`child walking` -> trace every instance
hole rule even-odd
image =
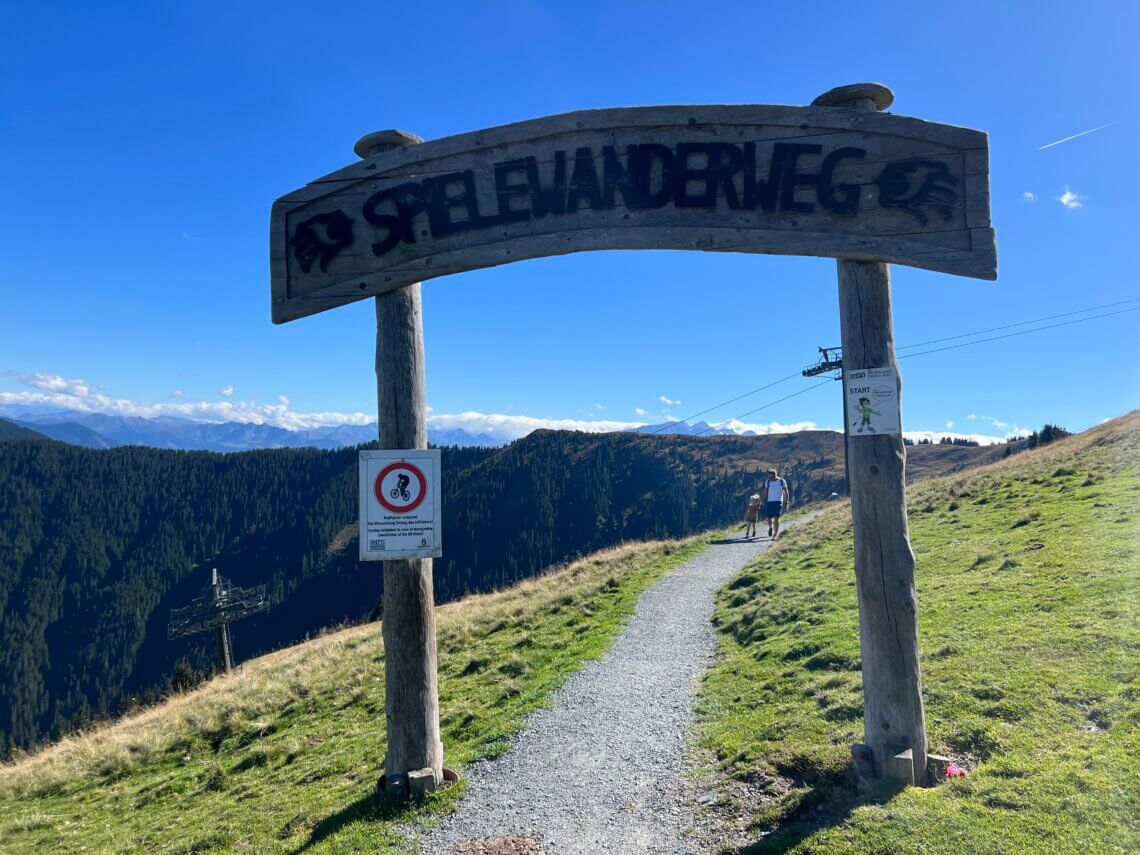
[[[760,510],[763,503],[762,497],[758,494],[754,494],[749,498],[746,513],[746,524],[747,530],[746,539],[751,539],[755,537],[757,533],[756,528]]]

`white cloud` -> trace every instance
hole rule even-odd
[[[90,395],[90,386],[85,380],[79,379],[68,380],[59,375],[45,372],[35,372],[30,374],[15,374],[16,378],[24,385],[31,388],[62,395],[77,397],[86,397]]]
[[[924,430],[920,431],[904,431],[904,437],[917,443],[922,440],[929,440],[937,444],[942,438],[947,437],[976,441],[981,445],[991,445],[1005,442],[1005,437],[1001,437],[983,434],[963,433],[948,431],[935,431]]]
[[[977,414],[975,413],[971,413],[966,417],[970,420],[976,420],[977,418]]]
[[[375,417],[362,413],[323,412],[295,413],[282,404],[260,405],[252,402],[214,401],[166,401],[155,403],[138,402],[91,392],[88,384],[81,380],[59,382],[62,378],[52,379],[54,375],[39,374],[16,376],[35,391],[0,392],[0,407],[19,407],[46,412],[67,411],[148,418],[171,416],[201,422],[233,422],[272,425],[293,430],[348,424],[365,425],[376,422]]]
[[[940,431],[923,430],[919,431],[904,431],[904,436],[916,442],[926,439],[936,443],[944,437],[972,440],[984,446],[1002,443],[1009,439],[1021,438],[1029,435],[1032,431],[1015,425],[1012,429],[999,436],[986,434],[954,432],[950,430]],[[949,421],[948,426],[953,424]]]
[[[1022,202],[1031,204],[1036,202],[1037,200],[1035,193],[1028,191],[1021,193],[1021,200]]]
[[[608,420],[592,420],[547,418],[469,411],[461,413],[432,415],[427,418],[429,428],[447,430],[459,428],[474,434],[486,433],[501,441],[508,441],[517,439],[539,429],[562,430],[572,430],[592,432],[622,431],[641,426],[644,422],[631,422]]]
[[[183,390],[179,388],[174,390],[169,397],[176,398],[182,398],[184,394]]]
[[[1055,198],[1066,208],[1071,210],[1081,208],[1087,197],[1073,191],[1066,185],[1063,193]]]
[[[604,404],[599,403],[595,403],[594,406],[597,410],[604,410],[605,408]]]
[[[667,406],[678,406],[682,405],[682,401],[670,399],[669,397],[664,395],[659,395],[658,399],[661,403]]]
[[[953,420],[947,420],[946,423],[946,428],[950,429],[954,427],[954,423],[955,424]]]
[[[984,415],[970,414],[969,418],[972,420],[976,418],[977,419],[990,422],[995,428],[1004,428],[1008,427],[1008,422],[996,417]]]
[[[301,430],[328,426],[349,425],[362,426],[376,423],[376,415],[362,412],[298,412],[288,409],[288,396],[280,395],[274,404],[229,400],[233,392],[233,386],[222,387],[218,393],[228,400],[206,401],[165,400],[160,402],[141,402],[92,392],[90,384],[83,380],[68,380],[52,374],[40,373],[22,375],[9,372],[31,390],[15,392],[0,391],[0,407],[18,407],[43,412],[67,411],[148,418],[171,416],[199,422],[232,422],[270,425],[291,430]],[[642,426],[646,422],[591,419],[548,418],[470,411],[452,414],[429,414],[427,419],[430,429],[462,428],[474,434],[484,433],[504,442],[522,437],[537,429],[574,430],[593,432],[620,431]]]
[[[804,421],[788,424],[776,422],[764,423],[752,423],[742,422],[736,419],[732,419],[716,424],[715,427],[722,428],[729,428],[738,433],[751,433],[759,435],[780,434],[811,430],[819,430],[818,426],[813,421]]]
[[[139,402],[94,392],[90,383],[80,379],[70,380],[48,373],[19,374],[7,371],[30,389],[25,391],[0,393],[0,407],[20,407],[42,412],[68,411],[149,418],[169,416],[200,422],[231,422],[269,425],[294,430],[344,425],[364,426],[376,424],[376,415],[362,412],[297,412],[288,409],[288,397],[279,395],[275,404],[258,404],[252,401],[203,401],[167,400],[155,403]],[[541,418],[519,415],[469,411],[453,414],[428,414],[428,428],[443,430],[461,428],[473,434],[487,434],[502,442],[518,439],[537,429],[572,430],[591,432],[622,431],[642,426],[647,422],[597,419]],[[734,419],[720,424],[735,431],[762,435],[821,429],[812,421],[791,422],[748,423]],[[906,432],[908,438],[937,440],[947,435],[972,439],[987,445],[1011,437],[1028,435],[1030,431],[1015,425],[1003,436],[926,431]],[[1008,427],[1007,422],[991,417],[972,414],[967,418],[988,420],[996,427]],[[640,418],[648,415],[642,407],[633,410]]]

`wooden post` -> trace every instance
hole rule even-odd
[[[927,783],[927,747],[921,686],[914,573],[915,561],[909,540],[905,490],[905,446],[902,434],[850,436],[850,424],[844,426],[853,520],[863,682],[865,739],[878,773],[920,784]],[[899,378],[893,343],[889,268],[886,263],[838,260],[840,322],[844,371],[862,368],[893,368]],[[878,84],[857,84],[833,89],[817,98],[812,105],[883,111],[893,102],[893,92]],[[910,765],[910,774],[901,774],[904,765]],[[901,762],[909,751],[909,763]],[[901,400],[901,377],[897,386]]]
[[[387,794],[400,798],[407,794],[410,773],[418,782],[417,790],[433,789],[443,782],[443,747],[440,739],[432,558],[384,561],[382,633],[385,651],[387,754],[384,762]],[[420,282],[375,297],[377,324],[376,364],[380,447],[384,449],[427,449],[425,370]],[[390,130],[367,135],[356,144],[355,152],[365,158],[394,147],[423,142],[419,137],[402,131]]]

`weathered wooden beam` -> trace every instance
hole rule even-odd
[[[920,675],[914,557],[909,540],[905,490],[905,446],[902,433],[851,436],[851,424],[846,424],[845,438],[853,521],[864,701],[864,738],[880,774],[895,776],[901,767],[895,756],[911,751],[909,781],[925,785],[927,748]],[[901,386],[893,342],[889,266],[883,262],[837,261],[844,373],[860,368],[893,368],[899,391],[893,406],[899,406]],[[816,101],[825,105],[842,104],[852,109],[875,110],[894,100],[890,90],[877,84],[861,84],[826,93]],[[916,782],[913,769],[924,770]]]
[[[996,276],[996,252],[989,208],[987,135],[979,131],[851,107],[839,101],[808,107],[757,105],[690,105],[590,110],[542,118],[424,142],[406,133],[362,160],[278,198],[271,215],[272,313],[278,324],[427,279],[533,258],[592,250],[671,248],[704,251],[796,254],[892,262],[986,279]]]
[[[384,561],[382,633],[385,653],[385,709],[387,740],[385,775],[390,796],[406,796],[413,774],[416,794],[435,789],[443,780],[443,751],[439,729],[437,652],[432,571],[433,561],[429,558]],[[417,283],[376,296],[377,339],[376,362],[380,448],[388,449],[427,449],[426,400],[421,285]],[[417,142],[419,138],[398,130],[369,135],[357,145],[372,155],[389,147]]]

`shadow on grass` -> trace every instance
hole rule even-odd
[[[773,828],[760,839],[739,849],[740,855],[760,855],[764,853],[783,853],[789,851],[818,831],[843,824],[856,808],[866,805],[882,805],[887,803],[904,788],[902,784],[885,781],[869,781],[858,785],[848,782],[810,786],[784,814],[775,819]]]
[[[290,854],[297,855],[314,847],[353,823],[360,822],[372,823],[396,820],[407,816],[414,811],[414,802],[397,803],[386,799],[378,798],[374,790],[370,790],[355,801],[321,820],[314,825],[307,840]]]

